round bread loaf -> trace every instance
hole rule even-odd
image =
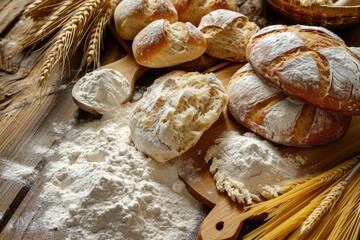
[[[180,22],[172,23],[164,19],[160,19],[153,22],[138,33],[132,44],[133,53],[136,61],[141,65],[148,67],[155,68],[169,67],[193,60],[201,56],[206,50],[206,41],[202,33],[195,26],[190,23],[184,23]]]
[[[174,6],[170,0],[122,0],[118,5],[115,10],[114,15],[114,22],[116,30],[120,37],[126,40],[133,40],[136,35],[140,31],[154,20],[162,19],[166,19],[170,22],[174,22],[178,21],[178,17],[177,12]]]
[[[130,122],[131,137],[137,149],[155,160],[162,162],[169,160],[180,155],[196,144],[204,132],[217,120],[227,104],[228,99],[223,86],[219,79],[213,74],[201,74],[197,72],[173,71],[157,79],[152,86],[150,86],[142,99],[135,106]]]
[[[170,0],[174,5],[178,13],[179,21],[186,22],[190,22],[196,26],[200,23],[201,18],[212,11],[219,9],[226,9],[235,11],[238,10],[238,0]]]
[[[322,145],[336,140],[347,132],[352,117],[329,112],[315,107],[297,99],[291,97],[287,95],[281,90],[259,77],[251,67],[250,64],[246,64],[233,75],[227,89],[229,99],[228,108],[232,116],[240,123],[252,131],[265,138],[273,142],[289,146],[303,147],[307,146]]]
[[[274,25],[262,29],[252,36],[247,46],[247,58],[256,72],[268,81],[277,86],[290,95],[295,96],[316,106],[327,110],[350,115],[360,115],[360,58],[336,35],[325,28],[299,25],[292,26]]]
[[[207,42],[207,48],[206,53],[211,56],[214,57],[231,61],[242,62],[246,61],[246,46],[250,38],[260,28],[255,23],[249,22],[246,16],[237,12],[221,9],[213,11],[202,18],[198,27],[204,35]]]

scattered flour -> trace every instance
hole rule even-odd
[[[76,97],[79,101],[91,106],[99,112],[103,114],[107,111],[112,111],[116,107],[120,106],[122,102],[130,96],[131,92],[131,88],[128,80],[120,73],[111,69],[100,69],[88,73],[78,80],[79,88]]]
[[[84,124],[79,127],[66,127],[67,133],[59,145],[55,147],[55,155],[60,157],[49,162],[44,170],[47,180],[41,195],[42,201],[52,203],[42,217],[43,224],[52,230],[61,229],[66,229],[68,233],[68,239],[128,239],[152,239],[186,239],[202,218],[200,205],[185,189],[184,183],[179,180],[176,166],[169,163],[159,163],[147,157],[136,149],[131,141],[128,123],[134,103],[128,103],[120,106],[111,114],[105,115],[99,120]]]
[[[39,171],[35,170],[33,166],[28,166],[11,161],[2,159],[2,166],[4,166],[3,170],[1,172],[0,178],[6,180],[16,182],[22,184],[27,184],[29,180],[30,181],[34,180]]]
[[[277,184],[282,181],[298,177],[298,171],[299,167],[304,161],[300,156],[283,156],[268,142],[259,138],[254,133],[246,133],[242,136],[237,132],[225,132],[225,133],[215,141],[215,145],[209,148],[205,157],[206,162],[212,160],[210,170],[214,175],[217,187],[219,191],[226,192],[234,201],[236,200],[241,203],[251,204],[253,200],[260,201],[260,196],[270,198],[278,196],[278,188]]]

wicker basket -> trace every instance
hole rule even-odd
[[[300,24],[312,25],[316,25],[331,28],[339,28],[348,26],[348,25],[360,22],[360,5],[356,6],[345,6],[341,7],[327,6],[319,6],[303,7],[296,3],[291,3],[286,0],[266,0],[273,9],[286,17],[291,19]]]

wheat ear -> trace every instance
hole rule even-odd
[[[305,234],[312,230],[322,218],[336,203],[339,199],[345,189],[346,182],[345,181],[341,181],[335,186],[330,191],[321,202],[319,206],[314,209],[314,210],[306,219],[301,225],[300,234]]]
[[[23,50],[24,49],[40,41],[53,32],[59,28],[70,18],[70,13],[72,13],[76,7],[77,7],[81,4],[81,0],[65,0],[60,4],[54,7],[52,13],[45,17],[47,18],[40,19],[36,21],[32,31],[33,33],[26,36],[18,42]]]
[[[332,209],[332,208],[337,202],[341,196],[345,189],[345,187],[347,183],[354,175],[359,169],[360,167],[360,161],[351,171],[349,175],[346,178],[346,179],[336,184],[325,197],[321,202],[318,207],[316,207],[312,213],[308,216],[301,226],[300,231],[300,235],[306,234],[311,231],[328,211]]]
[[[59,4],[59,0],[35,0],[33,3],[29,4],[25,10],[24,9],[23,16],[30,17],[34,18],[33,19],[37,18],[41,18],[46,15],[51,11],[51,8],[55,7]]]
[[[76,10],[73,16],[68,20],[55,37],[50,47],[47,51],[47,56],[41,70],[39,80],[41,85],[48,77],[55,64],[60,60],[64,58],[69,52],[75,41],[79,44],[89,25],[100,8],[101,8],[102,2],[101,0],[89,0],[85,2],[80,8]]]
[[[238,220],[244,220],[250,217],[258,215],[271,209],[275,208],[281,204],[295,197],[298,197],[311,191],[313,191],[329,183],[335,181],[340,178],[345,174],[352,169],[352,167],[358,163],[358,159],[353,158],[327,171],[312,178],[306,182],[302,184],[296,186],[296,187],[280,196],[261,203],[255,204],[244,209],[248,210],[238,216]]]
[[[118,5],[121,0],[109,0],[108,4],[98,17],[96,22],[93,25],[90,31],[90,33],[88,45],[86,52],[85,61],[87,66],[91,65],[94,61],[94,69],[95,69],[100,66],[99,58],[101,57],[99,56],[100,50],[100,46],[102,39],[102,34],[105,27],[111,18],[116,7]],[[85,63],[82,63],[82,65],[85,65]]]

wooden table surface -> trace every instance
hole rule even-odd
[[[25,182],[9,181],[0,177],[0,239],[61,239],[65,236],[62,231],[47,232],[39,227],[33,230],[40,212],[47,208],[38,200],[39,190],[44,183],[41,171],[46,164],[46,160],[41,153],[34,151],[35,145],[50,149],[56,140],[56,136],[53,132],[54,123],[65,124],[71,119],[78,121],[90,119],[90,115],[78,110],[71,97],[71,88],[74,77],[62,77],[63,85],[67,88],[57,91],[53,91],[42,98],[22,104],[15,105],[11,104],[16,101],[16,97],[21,95],[3,92],[10,83],[27,81],[26,75],[32,76],[32,69],[35,64],[29,60],[31,56],[24,56],[20,69],[14,73],[0,72],[0,170],[0,174],[9,162],[18,163],[36,169],[38,173],[32,180]],[[5,37],[24,6],[15,4],[26,1],[18,0],[2,0],[0,4],[0,16],[7,21],[0,21],[1,37]],[[110,34],[106,33],[102,59],[103,65],[119,59],[124,54]],[[350,46],[360,47],[360,23],[349,28],[334,30]],[[284,22],[289,23],[286,19],[283,19],[268,9],[267,15],[272,23]],[[18,7],[17,14],[8,15],[11,3]],[[2,50],[0,46],[0,58],[2,58]],[[8,104],[12,97],[12,103]],[[16,106],[12,108],[7,106]]]

